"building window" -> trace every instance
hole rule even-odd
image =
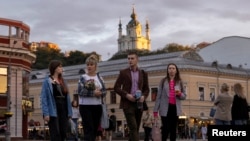
[[[28,71],[23,70],[22,73],[22,77],[23,75],[22,80],[22,82],[23,86],[22,84],[23,89],[22,94],[23,92],[23,96],[29,96],[29,75],[30,75]]]
[[[114,91],[110,91],[110,104],[116,104],[116,93]]]
[[[0,94],[6,94],[7,90],[7,68],[0,68],[0,84],[1,82],[0,89]]]
[[[200,101],[204,101],[204,87],[199,87],[199,99]]]
[[[153,87],[152,89],[151,87],[151,101],[155,101],[156,99],[157,94],[158,90],[158,88],[157,87]]]

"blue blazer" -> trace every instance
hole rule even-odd
[[[57,117],[57,112],[55,100],[53,94],[52,82],[49,76],[47,76],[44,80],[42,85],[41,94],[40,96],[42,109],[43,116],[48,116]],[[68,117],[72,117],[72,107],[71,103],[70,96],[69,94],[66,95],[67,101]]]

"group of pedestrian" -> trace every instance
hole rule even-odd
[[[119,107],[122,109],[126,119],[129,130],[129,141],[139,141],[139,129],[142,121],[145,132],[145,141],[149,141],[150,136],[153,124],[160,118],[162,126],[161,127],[161,139],[165,141],[170,135],[170,141],[175,141],[178,116],[182,115],[182,110],[181,101],[186,99],[186,94],[178,67],[173,63],[169,63],[166,70],[166,76],[159,82],[157,95],[154,107],[153,108],[153,115],[150,114],[148,108],[144,117],[142,117],[144,110],[142,104],[145,101],[149,94],[148,73],[138,66],[139,59],[138,54],[134,51],[130,51],[127,56],[128,62],[128,67],[120,71],[114,85],[114,91],[121,97]],[[91,55],[86,60],[87,72],[79,77],[78,87],[79,101],[70,103],[70,98],[66,82],[61,75],[63,71],[61,62],[57,60],[50,61],[49,67],[50,75],[44,79],[41,94],[42,108],[44,120],[48,122],[51,140],[56,141],[62,141],[66,139],[67,126],[68,120],[71,119],[77,124],[77,118],[80,116],[75,116],[79,112],[82,119],[82,124],[84,128],[84,141],[95,141],[100,128],[100,121],[102,113],[102,101],[106,94],[106,90],[103,79],[97,71],[98,59],[96,55]],[[221,92],[215,100],[214,103],[217,107],[215,115],[215,123],[228,125],[233,118],[233,124],[246,124],[246,120],[249,118],[247,112],[247,102],[241,86],[238,82],[234,87],[235,93],[234,99],[228,93],[229,88],[227,84],[222,84],[221,88]],[[107,141],[112,141],[112,134],[110,134],[108,129],[106,129],[107,135]]]
[[[49,65],[50,75],[44,80],[41,94],[42,108],[44,120],[48,122],[51,140],[56,141],[62,141],[66,139],[67,133],[67,127],[65,123],[68,123],[68,120],[72,118],[76,123],[76,118],[71,117],[76,114],[75,103],[74,101],[71,105],[67,85],[62,76],[63,71],[61,62],[57,60],[52,60]],[[145,101],[149,93],[148,74],[138,66],[139,57],[136,52],[128,52],[128,67],[120,71],[114,86],[114,90],[121,97],[120,106],[124,113],[129,130],[129,141],[139,141],[139,129],[143,113],[142,103]],[[102,112],[102,98],[106,96],[106,91],[103,78],[97,73],[97,66],[98,60],[95,56],[91,56],[86,59],[87,73],[80,76],[78,87],[79,100],[77,103],[77,107],[79,104],[79,111],[82,118],[82,124],[84,127],[84,134],[83,141],[95,141],[97,136],[99,126]],[[154,109],[154,118],[158,118],[158,110],[163,124],[161,129],[167,134],[162,134],[162,138],[166,139],[169,133],[171,140],[175,140],[176,136],[175,131],[178,117],[181,113],[181,100],[185,99],[186,96],[177,66],[174,64],[169,64],[167,68],[167,74],[165,78],[161,80]],[[145,116],[149,115],[142,121],[145,125],[145,131],[147,135],[144,140],[148,141],[150,132],[146,127],[152,127],[153,121],[152,122],[153,117],[148,112]]]
[[[218,125],[246,125],[249,118],[248,109],[248,105],[246,97],[244,93],[242,85],[239,83],[234,84],[234,85],[233,89],[235,94],[234,94],[233,98],[229,93],[229,86],[225,83],[224,82],[221,86],[220,92],[221,92],[217,97],[214,102],[214,104],[216,107],[216,111],[214,116],[215,124]]]
[[[102,101],[106,94],[106,91],[103,78],[99,75],[97,71],[97,67],[98,59],[96,55],[90,55],[86,60],[87,69],[87,73],[80,76],[78,84],[78,92],[79,96],[78,101],[75,100],[71,101],[66,81],[64,80],[62,75],[63,71],[62,62],[58,60],[52,60],[49,65],[49,69],[50,73],[44,80],[42,87],[41,93],[41,97],[42,111],[44,119],[48,123],[51,141],[63,141],[67,139],[68,126],[69,120],[74,120],[76,132],[74,140],[78,140],[78,122],[79,117],[85,117],[82,120],[82,124],[84,127],[84,134],[83,141],[95,141],[97,136],[99,126],[102,113]]]
[[[145,141],[148,141],[151,128],[154,122],[153,119],[157,121],[159,116],[161,117],[161,121],[162,125],[161,129],[162,134],[161,135],[162,140],[166,140],[170,134],[170,141],[176,141],[176,131],[178,116],[182,115],[181,100],[185,100],[186,95],[182,80],[180,76],[178,67],[174,63],[170,63],[167,67],[166,77],[161,80],[159,84],[159,88],[156,99],[155,104],[153,111],[154,113],[154,117],[150,117],[150,113],[146,113],[143,119],[145,134]],[[114,89],[117,94],[121,96],[120,106],[123,110],[130,131],[129,134],[129,141],[139,141],[139,129],[143,110],[138,107],[137,102],[142,102],[146,99],[149,93],[148,74],[143,70],[138,67],[138,63],[139,59],[137,54],[134,52],[130,52],[128,55],[128,59],[129,67],[123,70],[121,70],[115,83]],[[137,99],[135,97],[139,89],[142,95]]]

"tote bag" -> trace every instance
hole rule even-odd
[[[152,131],[151,132],[153,141],[161,141],[161,131],[159,123],[156,119],[152,128]]]
[[[107,107],[105,103],[103,103],[102,106],[102,110],[101,123],[101,127],[105,129],[108,128],[109,128],[109,118],[107,112]]]

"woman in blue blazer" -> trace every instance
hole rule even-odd
[[[63,68],[62,69],[62,64],[60,61],[56,60],[52,60],[49,65],[49,67],[50,75],[46,77],[44,81],[43,82],[41,92],[41,103],[43,116],[45,121],[48,122],[49,129],[50,135],[50,140],[53,141],[63,141],[66,139],[66,135],[68,126],[68,119],[72,117],[72,108],[67,86],[62,76]]]

